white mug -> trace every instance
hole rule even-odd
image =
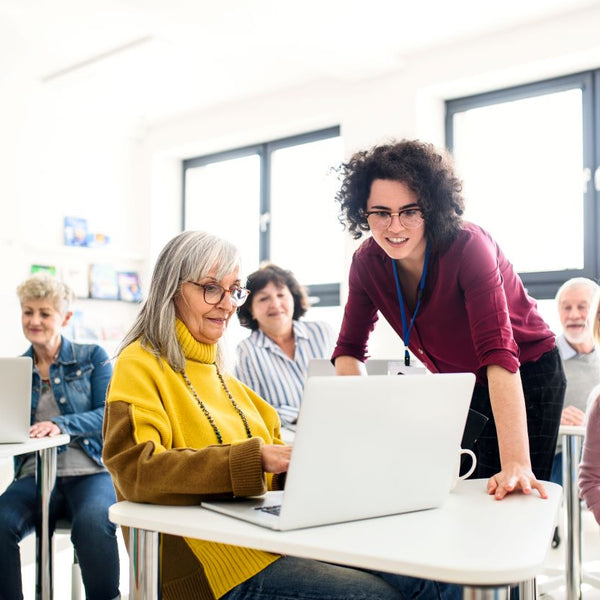
[[[469,449],[460,448],[457,456],[456,475],[451,489],[455,488],[459,480],[463,480],[469,477],[474,471],[476,467],[477,461],[475,453]],[[461,457],[464,453],[471,457],[472,463],[469,469],[464,474],[460,475]]]

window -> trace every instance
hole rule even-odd
[[[596,204],[600,196],[600,170],[596,167],[600,153],[596,134],[600,110],[597,105],[600,71],[578,74],[446,102],[446,141],[454,156],[458,173],[463,180],[467,206],[465,217],[490,231],[520,274],[530,294],[538,298],[552,298],[562,282],[571,277],[583,276],[598,280],[600,276],[600,223]]]
[[[343,160],[343,149],[338,127],[323,130],[212,155],[185,160],[183,164],[184,192],[182,228],[207,230],[235,243],[241,251],[245,274],[254,271],[262,261],[268,260],[293,271],[298,280],[309,289],[312,301],[321,306],[337,306],[340,302],[340,275],[343,271],[344,231],[337,218],[337,204],[334,199],[338,183],[333,168]]]

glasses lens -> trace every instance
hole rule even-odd
[[[390,213],[383,211],[377,211],[371,212],[368,216],[368,220],[370,227],[377,229],[386,229],[389,225],[391,221]]]
[[[416,209],[414,210],[409,210],[405,212],[401,213],[400,218],[402,225],[407,228],[414,228],[419,226],[423,222],[423,217],[421,211]]]
[[[220,303],[228,291],[231,297],[231,301],[234,305],[239,306],[245,302],[250,292],[244,288],[237,287],[226,290],[222,286],[215,284],[200,285],[195,282],[189,282],[202,288],[204,293],[204,301],[209,304],[215,305]]]
[[[237,306],[241,306],[246,300],[249,294],[248,290],[244,288],[237,288],[231,292],[232,302]]]
[[[207,303],[212,304],[218,304],[223,297],[225,291],[223,287],[215,284],[204,285],[204,299]]]

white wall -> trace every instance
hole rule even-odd
[[[14,71],[0,74],[0,93],[2,108],[0,112],[0,193],[3,217],[0,221],[0,248],[3,276],[0,280],[0,312],[3,316],[3,334],[0,338],[0,355],[13,355],[21,352],[28,346],[20,331],[20,314],[14,288],[28,275],[31,263],[50,264],[58,267],[74,265],[86,270],[91,262],[109,262],[121,270],[144,269],[148,234],[148,212],[139,195],[139,144],[133,125],[115,119],[114,115],[102,110],[98,101],[55,88],[46,88],[38,82],[25,63],[15,65]],[[104,249],[70,248],[63,246],[63,220],[65,216],[85,217],[92,231],[108,234],[112,242]],[[115,302],[106,320],[128,326],[138,307]]]
[[[25,61],[14,60],[0,75],[1,102],[0,119],[0,194],[4,219],[0,219],[0,248],[4,276],[0,281],[0,308],[4,317],[0,354],[13,354],[23,349],[13,288],[27,273],[29,263],[46,259],[57,262],[73,257],[62,249],[62,220],[65,215],[86,216],[94,229],[108,233],[113,239],[108,259],[121,260],[142,270],[143,283],[159,250],[179,229],[181,209],[181,159],[333,125],[340,124],[347,155],[358,148],[394,137],[419,137],[443,144],[444,99],[600,66],[600,6],[531,25],[406,57],[402,69],[365,80],[324,80],[274,94],[189,113],[167,121],[151,123],[120,116],[116,89],[86,94],[84,85],[75,93],[56,86],[49,88],[36,81]],[[378,327],[371,344],[371,354],[391,356],[399,354],[399,340],[385,327]],[[356,244],[348,239],[345,263],[339,265],[341,282],[345,283],[351,253]],[[102,254],[89,256],[96,261]]]

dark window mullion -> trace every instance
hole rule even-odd
[[[589,158],[591,180],[588,186],[588,200],[590,219],[590,226],[592,239],[591,244],[594,249],[593,258],[594,279],[600,282],[600,158],[600,70],[595,70],[593,74],[594,85],[590,87],[590,103],[589,114],[593,117],[589,126],[589,133],[587,137],[593,140],[589,145],[589,149],[586,158],[586,166]],[[584,116],[589,113],[584,112]]]
[[[584,172],[582,172],[582,182],[584,209],[584,276],[597,281],[600,274],[598,258],[600,251],[600,242],[598,238],[598,212],[595,200],[593,176],[594,176],[595,137],[594,133],[595,123],[594,105],[597,101],[593,98],[598,96],[595,92],[594,75],[592,72],[585,74],[582,83],[582,128],[583,150],[583,169],[589,169],[590,180],[584,188],[583,184],[584,178]]]
[[[271,251],[270,236],[271,238],[271,184],[270,179],[271,169],[270,152],[268,149],[268,144],[261,145],[261,152],[260,156],[261,162],[260,171],[261,169],[260,182],[260,206],[261,224],[264,218],[264,226],[260,224],[261,229],[260,236],[259,259],[262,262],[270,259]]]

